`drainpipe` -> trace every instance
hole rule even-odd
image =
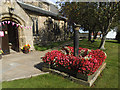
[[[79,52],[78,54],[79,48],[79,30],[81,25],[78,25],[74,24],[74,56],[78,56]]]

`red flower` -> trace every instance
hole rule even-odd
[[[52,64],[56,63],[56,66],[60,66],[59,65],[69,69],[71,69],[77,72],[82,72],[83,74],[92,75],[99,67],[102,63],[104,60],[105,62],[106,57],[104,52],[98,49],[96,50],[88,50],[87,48],[79,48],[79,53],[83,52],[82,53],[82,55],[79,54],[79,57],[77,57],[73,56],[74,51],[73,47],[68,46],[68,51],[70,55],[65,55],[62,53],[60,52],[62,51],[54,50],[45,54],[45,57],[41,58],[43,59],[43,62],[47,63]],[[89,54],[88,52],[89,51]]]
[[[71,69],[69,66],[68,69]]]
[[[81,72],[79,69],[78,72]]]
[[[82,70],[86,71],[85,70],[87,69],[83,67],[82,66]]]

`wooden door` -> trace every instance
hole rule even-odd
[[[2,54],[6,55],[4,54],[9,54],[10,53],[9,46],[8,34],[7,25],[2,25],[2,30],[4,33],[4,37],[2,37],[2,49],[4,53]]]
[[[19,52],[19,44],[18,31],[18,27],[15,26],[17,25],[12,26],[11,22],[8,26],[8,31],[9,43],[13,44],[12,45],[11,49],[17,52]]]

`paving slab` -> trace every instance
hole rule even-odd
[[[0,59],[0,67],[2,67],[2,72],[1,70],[0,74],[2,77],[2,81],[9,81],[19,79],[26,78],[39,75],[43,74],[47,74],[49,72],[43,72],[38,68],[36,66],[37,64],[41,65],[38,63],[42,63],[41,56],[42,58],[45,54],[46,53],[52,50],[50,49],[51,50],[41,51],[31,51],[31,52],[27,54],[21,53],[23,52],[8,54],[9,55],[5,55],[1,56],[3,57],[1,61]]]
[[[42,74],[46,74],[49,72],[42,72],[41,70],[42,66],[42,62],[41,57],[43,57],[47,52],[51,52],[50,51],[59,49],[63,46],[67,44],[71,44],[72,42],[71,41],[64,43],[65,44],[58,46],[60,47],[55,47],[55,48],[44,51],[32,51],[28,54],[25,54],[21,52],[17,53],[18,52],[11,51],[11,54],[1,56],[3,57],[0,61],[0,76],[1,78],[2,76],[2,81],[1,79],[0,77],[0,81],[0,82],[5,81],[9,81],[18,79],[27,78],[34,76],[40,75]]]

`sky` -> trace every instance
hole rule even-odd
[[[54,3],[56,3],[57,0],[48,0]]]

